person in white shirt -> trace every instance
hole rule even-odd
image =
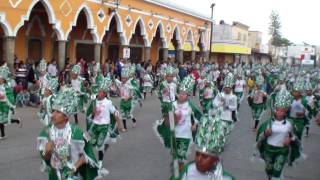
[[[48,66],[48,73],[49,73],[51,77],[57,77],[58,73],[57,64],[56,66],[56,62],[54,59]]]
[[[235,83],[234,92],[237,97],[238,107],[238,109],[243,99],[245,89],[246,85],[246,83],[244,79],[243,79],[241,74],[240,73],[236,75],[236,79],[237,78]]]
[[[196,81],[190,76],[186,76],[179,86],[179,92],[177,101],[173,102],[174,115],[175,125],[175,129],[174,133],[175,133],[176,146],[177,156],[179,164],[180,170],[181,170],[184,164],[188,157],[187,157],[190,151],[190,147],[192,143],[193,139],[192,132],[196,131],[197,120],[200,120],[201,116],[196,116],[196,112],[199,112],[195,107],[189,100],[189,96],[193,95],[193,88]],[[192,117],[194,117],[195,121],[192,121]]]
[[[226,75],[225,79],[224,80],[224,85],[223,92],[217,95],[213,101],[213,106],[214,108],[223,107],[221,118],[226,136],[228,136],[231,132],[233,126],[233,122],[236,121],[237,111],[237,98],[232,92],[232,88],[234,85],[234,80],[232,75]]]
[[[287,119],[287,113],[290,107],[291,103],[291,96],[289,92],[284,89],[277,93],[274,105],[275,109],[273,117],[266,121],[259,127],[257,135],[257,147],[261,157],[266,163],[265,170],[269,180],[280,180],[284,166],[288,162],[289,152],[292,151],[293,145],[292,147],[291,143],[296,140],[292,123]],[[289,164],[291,161],[289,158]]]
[[[210,116],[202,116],[202,117],[199,123],[197,133],[195,138],[196,152],[195,156],[194,161],[187,164],[180,173],[179,180],[235,180],[228,172],[224,171],[221,160],[220,155],[223,151],[226,142],[220,117],[219,113],[214,118]],[[213,128],[207,128],[209,127],[215,127]]]
[[[99,168],[102,169],[102,163],[104,155],[109,146],[110,138],[110,132],[112,123],[117,123],[118,129],[123,130],[122,124],[119,115],[119,113],[113,104],[112,101],[107,98],[107,94],[112,84],[112,80],[108,78],[104,78],[99,86],[98,93],[91,102],[87,114],[87,129],[89,133],[90,137],[89,138],[91,143],[98,151],[98,158]],[[112,122],[115,118],[116,121]]]
[[[257,131],[256,130],[263,114],[266,108],[267,98],[267,93],[261,89],[264,83],[264,79],[261,74],[256,77],[255,85],[255,89],[249,94],[248,98],[248,102],[250,107],[252,111],[252,115],[254,122],[253,131]]]

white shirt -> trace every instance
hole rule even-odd
[[[183,138],[192,139],[192,131],[191,129],[192,125],[191,120],[192,110],[190,106],[189,105],[188,101],[182,104],[178,104],[177,102],[174,102],[175,112],[174,111],[176,120],[177,121],[175,129],[175,134],[177,138]]]
[[[52,64],[49,64],[48,67],[48,74],[49,72],[50,76],[55,77],[57,76],[57,72],[58,72],[56,65]]]
[[[244,85],[246,84],[244,80],[243,79],[239,80],[237,79],[235,83],[235,87],[234,91],[237,92],[243,92],[244,90]]]
[[[6,94],[4,85],[0,85],[0,95],[4,96],[4,99],[1,99],[0,102],[5,102],[6,100]]]
[[[112,114],[116,112],[116,110],[112,103],[112,101],[105,98],[104,99],[99,101],[98,99],[96,102],[96,107],[97,114],[95,115],[93,120],[94,124],[103,125],[110,124],[110,113],[112,113]]]
[[[210,87],[206,87],[204,90],[204,99],[212,99],[214,95],[213,93],[213,89]]]
[[[161,91],[162,95],[162,98],[163,102],[171,102],[175,101],[176,89],[176,84],[173,82],[169,83],[165,82],[164,84],[165,86],[162,92]]]
[[[73,78],[71,81],[72,88],[77,92],[81,92],[81,81],[77,79],[74,80]]]
[[[283,143],[285,139],[289,137],[289,133],[292,132],[292,126],[290,122],[288,121],[287,120],[284,124],[284,120],[280,121],[274,120],[276,121],[273,121],[271,126],[272,132],[272,134],[268,137],[267,142],[270,145],[277,147],[283,147]]]
[[[251,97],[253,98],[253,103],[256,104],[262,104],[263,102],[263,97],[266,96],[266,93],[261,90],[254,90],[252,93]]]
[[[125,83],[121,83],[119,88],[120,92],[120,98],[123,99],[127,99],[132,97],[133,95],[133,87],[130,85],[129,80]]]
[[[232,118],[232,111],[236,111],[237,109],[237,96],[231,93],[232,94],[226,94],[223,92],[219,95],[217,95],[213,101],[213,103],[214,107],[218,107],[222,106],[225,107],[221,115],[221,119],[227,121],[233,121]]]
[[[290,113],[290,117],[297,118],[296,113],[304,113],[305,111],[305,109],[301,102],[301,99],[297,100],[294,100],[291,106]]]
[[[183,175],[182,180],[229,180],[229,178],[223,176],[223,171],[221,163],[218,163],[218,164],[215,171],[209,174],[210,173],[202,173],[197,170],[196,165],[195,163],[191,163],[193,164],[189,165],[187,172]]]

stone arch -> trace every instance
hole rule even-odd
[[[28,25],[25,35],[28,36],[29,36],[30,31],[35,22],[37,22],[39,25],[41,31],[41,35],[44,37],[46,35],[44,26],[39,16],[38,15],[34,15],[32,19]]]
[[[192,29],[188,29],[186,38],[184,43],[188,42],[191,43],[192,49],[193,50],[195,50],[195,43]]]
[[[181,41],[182,43],[181,38],[180,29],[178,25],[176,24],[174,28],[173,27],[173,31],[171,39],[175,38],[178,44],[178,45],[177,49],[181,49],[182,48]],[[176,35],[175,36],[175,37],[172,36]]]
[[[117,31],[119,34],[121,45],[128,45],[128,43],[126,38],[124,34],[125,34],[125,32],[123,28],[123,24],[120,16],[118,12],[112,12],[110,16],[107,24],[105,28],[104,32],[101,37],[101,42],[102,40],[105,35],[106,31],[109,31],[112,19],[115,18],[115,21],[117,25]]]
[[[12,30],[10,26],[6,20],[5,15],[4,13],[0,13],[0,27],[3,29],[5,36],[13,36],[13,34]]]
[[[20,28],[24,25],[24,21],[25,21],[29,20],[31,13],[35,5],[40,2],[44,7],[48,16],[49,20],[49,23],[53,25],[53,29],[58,32],[57,33],[58,40],[65,40],[65,37],[60,25],[60,21],[57,21],[54,11],[51,5],[49,0],[33,0],[30,5],[26,15],[24,15],[22,16],[20,21],[16,27],[15,27],[13,32],[12,35],[15,36],[16,36]]]
[[[153,35],[151,42],[152,42],[153,38],[157,35],[156,34],[159,27],[160,32],[160,36],[162,40],[163,46],[163,47],[167,47],[167,43],[166,39],[165,30],[164,26],[161,20],[159,20],[156,27],[154,32]]]
[[[148,47],[151,45],[149,41],[148,40],[148,33],[147,35],[145,24],[142,18],[139,16],[136,21],[134,26],[132,27],[134,27],[131,33],[129,39],[128,37],[128,41],[129,43],[133,35],[134,34],[137,27],[139,24],[140,28],[141,32],[140,31],[142,38],[143,36],[144,44],[147,48]]]
[[[94,20],[91,9],[85,4],[82,4],[78,9],[76,13],[73,21],[70,25],[68,31],[66,33],[66,37],[68,37],[71,31],[73,26],[76,26],[78,18],[81,12],[83,11],[86,17],[87,24],[87,28],[91,30],[91,34],[94,42],[99,43],[100,39],[97,34],[97,28],[95,24],[94,25]]]

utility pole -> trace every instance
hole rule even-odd
[[[210,62],[211,58],[211,52],[212,46],[213,32],[213,15],[215,4],[214,2],[213,5],[212,3],[210,7],[211,9],[211,25],[210,40],[210,45],[209,54],[209,58],[208,62]]]

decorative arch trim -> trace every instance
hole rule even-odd
[[[39,16],[37,15],[33,16],[33,17],[28,25],[25,35],[26,33],[26,36],[29,36],[30,32],[30,31],[34,25],[35,22],[37,22],[40,28],[42,38],[43,36],[44,38],[46,34],[44,26]]]
[[[78,9],[76,13],[75,14],[74,20],[72,22],[69,26],[69,28],[66,33],[66,37],[68,37],[72,30],[72,27],[76,26],[78,18],[81,12],[84,11],[86,17],[87,23],[87,28],[91,30],[91,32],[93,39],[95,43],[101,43],[100,39],[97,34],[97,28],[94,22],[93,14],[91,10],[87,5],[83,3]]]
[[[160,31],[160,38],[162,39],[163,47],[164,48],[168,48],[168,45],[166,40],[166,36],[165,31],[166,33],[164,26],[164,25],[160,19],[157,24],[154,32],[153,33],[152,39],[151,42],[152,44],[153,39],[156,35],[157,30],[159,27]]]
[[[49,23],[53,25],[53,29],[56,30],[57,34],[58,40],[66,40],[62,29],[61,28],[61,22],[57,20],[53,9],[51,5],[49,0],[33,0],[30,5],[28,10],[26,14],[21,16],[21,19],[19,23],[17,24],[12,33],[12,36],[16,36],[20,28],[24,25],[24,21],[25,21],[29,20],[31,13],[34,7],[37,3],[41,2],[45,9],[49,19]]]
[[[6,19],[6,15],[4,13],[0,13],[0,25],[4,32],[5,36],[14,36],[13,33],[11,26],[9,24]]]
[[[138,23],[139,23],[141,31],[141,37],[142,35],[144,40],[144,44],[146,47],[150,47],[151,45],[148,39],[148,35],[146,29],[145,24],[142,18],[139,16],[136,21],[133,29],[131,32],[129,39],[128,37],[128,42],[130,42],[130,40],[131,40],[134,33],[135,33],[135,29],[137,28]]]
[[[123,29],[123,25],[121,17],[117,11],[115,11],[110,14],[109,19],[106,26],[105,25],[104,31],[101,37],[100,38],[101,43],[102,41],[102,40],[106,33],[106,31],[109,31],[112,19],[115,18],[116,23],[117,27],[117,33],[119,33],[120,41],[121,45],[128,45],[128,42],[125,36],[125,30]]]

